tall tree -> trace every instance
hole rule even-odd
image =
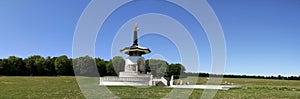
[[[12,76],[12,75],[16,75],[17,73],[17,67],[18,63],[16,62],[18,62],[18,58],[14,56],[9,56],[8,61],[8,66],[6,67],[7,71],[7,75]]]
[[[24,59],[26,69],[27,67],[28,69],[30,77],[31,76],[35,75],[36,73],[36,66],[34,64],[34,59],[32,58],[28,58],[30,57]]]
[[[112,58],[111,61],[110,59],[106,65],[106,74],[112,76],[116,76],[117,74],[114,69],[113,64]]]
[[[73,75],[73,70],[72,66],[71,62],[72,64],[71,59],[70,61],[66,55],[62,55],[62,56],[57,57],[55,60],[54,64],[56,73],[58,74],[56,75]]]
[[[99,73],[98,72],[95,62],[93,58],[89,56],[83,56],[85,57],[80,57],[73,60],[74,70],[76,73],[76,75],[93,76],[97,76],[95,75]]]
[[[185,73],[185,69],[183,65],[179,64],[171,64],[169,65],[168,66],[166,71],[166,75],[165,76],[169,77],[173,75],[177,78],[177,77],[182,76],[180,77],[185,77],[186,76]]]
[[[152,71],[151,70],[151,69],[149,65],[149,60],[147,60],[149,59],[145,60],[145,65],[146,71],[147,73]]]
[[[118,73],[124,71],[125,64],[125,60],[120,56],[115,56],[114,58],[113,56],[112,63],[112,64],[114,68],[114,70],[116,74],[120,74]]]
[[[107,70],[106,69],[106,63],[109,63],[105,61],[104,60],[99,58],[95,58],[96,63],[98,71],[101,77],[108,75],[106,73]]]
[[[56,75],[55,64],[54,66],[55,60],[57,58],[52,58],[49,56],[48,56],[45,61],[45,65],[44,63],[46,69],[46,73],[47,71],[46,75],[51,76],[55,76]]]
[[[29,72],[28,68],[25,67],[25,64],[22,58],[17,57],[13,56],[11,57],[14,57],[14,61],[13,62],[16,67],[16,75],[23,76],[25,76],[29,74]]]
[[[2,64],[3,60],[2,62],[2,59],[0,59],[0,76],[3,75],[4,68]]]
[[[44,66],[45,62],[45,58],[39,55],[33,55],[35,56],[31,56],[27,58],[24,60],[26,65],[26,68],[29,68],[29,73],[31,76],[35,75],[39,76],[37,75],[46,75],[47,71],[45,65]]]
[[[46,75],[47,71],[45,64],[45,58],[40,56],[39,56],[37,57],[36,58],[34,64],[37,68],[37,74],[40,75]]]
[[[150,60],[146,60],[146,66],[147,64],[146,68],[147,70],[147,68],[150,69],[151,73],[154,77],[161,77],[165,75],[168,64],[167,62],[163,60],[153,59],[148,59]]]
[[[2,59],[0,63],[0,67],[1,71],[0,72],[1,74],[0,75],[7,75],[9,72],[9,68],[8,59]]]
[[[7,75],[18,75],[22,76],[28,74],[27,70],[22,59],[23,58],[21,58],[14,56],[9,56],[8,61],[8,65],[7,69],[8,69]]]

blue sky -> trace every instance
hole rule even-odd
[[[227,61],[225,73],[230,74],[271,75],[300,75],[300,45],[300,27],[300,0],[262,0],[256,1],[250,0],[246,1],[234,0],[207,0],[215,12],[222,26],[225,36],[227,51]],[[5,58],[12,55],[18,56],[24,58],[36,54],[44,56],[54,56],[65,55],[72,56],[72,49],[73,37],[77,22],[83,11],[90,1],[88,0],[1,0],[0,3],[0,45],[0,57]],[[140,1],[136,7],[129,6],[122,9],[109,17],[107,22],[101,30],[97,39],[95,56],[103,58],[107,60],[111,58],[111,49],[114,37],[125,22],[139,14],[141,12],[154,11],[161,12],[154,9],[164,9],[165,4],[160,1],[154,1],[158,5],[148,5]],[[189,29],[198,49],[200,58],[200,70],[196,71],[210,72],[210,48],[209,43],[205,34],[201,28],[196,28],[200,24],[195,23],[189,14],[179,10],[175,7],[171,7],[161,13],[172,15],[185,25]],[[150,58],[156,54],[162,55],[167,61],[174,63],[180,62],[181,58],[175,45],[168,38],[154,34],[142,36],[139,43],[143,46],[148,47],[152,50],[151,54],[145,56],[145,58]],[[131,35],[128,37],[121,38],[129,41],[133,38]],[[139,22],[141,33],[143,30],[143,22]],[[124,42],[123,45],[131,45],[131,42]],[[173,27],[165,27],[165,29],[173,30]],[[131,27],[130,21],[125,27]],[[123,30],[130,32],[132,28]],[[187,71],[195,71],[191,68]],[[119,45],[122,49],[124,46]]]

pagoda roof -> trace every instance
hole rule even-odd
[[[149,48],[147,48],[135,45],[133,45],[129,47],[125,47],[125,48],[119,51],[124,54],[129,54],[129,52],[139,52],[143,54],[147,54],[151,52]]]

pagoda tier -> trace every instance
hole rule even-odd
[[[150,49],[143,47],[135,45],[133,45],[129,47],[126,47],[120,51],[121,53],[126,54],[130,56],[140,56],[144,54],[147,54],[151,52]]]

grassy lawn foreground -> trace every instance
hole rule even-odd
[[[84,98],[84,97],[79,88],[76,82],[75,77],[68,76],[56,77],[22,77],[18,76],[16,77],[2,76],[0,79],[0,99],[19,98],[40,98],[61,99],[66,98],[73,99]],[[243,86],[239,89],[234,89],[225,91],[220,89],[214,98],[225,98],[223,99],[233,98],[237,99],[244,98],[281,98],[300,99],[300,81],[286,80],[275,80],[259,79],[237,78],[224,78],[223,81],[232,82],[236,85]],[[161,87],[137,88],[139,87],[108,87],[113,93],[119,97],[124,98],[161,98],[168,94],[172,90],[171,88]],[[195,89],[190,97],[191,98],[200,98],[202,94],[203,90]],[[199,78],[197,84],[204,84],[206,80],[205,78]],[[185,79],[182,80],[187,80],[192,77]]]

